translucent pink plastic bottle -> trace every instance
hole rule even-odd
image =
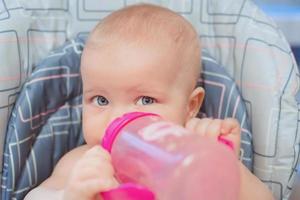
[[[237,200],[239,192],[239,174],[238,163],[233,151],[229,146],[233,144],[221,138],[221,142],[214,141],[206,137],[192,133],[182,127],[169,122],[164,121],[161,117],[154,114],[134,112],[126,114],[112,122],[107,129],[102,144],[111,154],[112,162],[116,172],[116,177],[120,182],[125,184],[120,186],[136,197],[132,199],[152,199],[165,200]],[[109,197],[114,191],[103,194],[106,199],[114,199]],[[122,197],[118,199],[131,199],[130,197]],[[134,184],[139,185],[136,189]],[[114,192],[118,193],[118,189]]]

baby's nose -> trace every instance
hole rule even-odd
[[[110,123],[117,118],[122,116],[127,113],[132,112],[136,111],[135,110],[128,108],[117,108],[111,113],[109,121]]]

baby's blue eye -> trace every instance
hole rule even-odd
[[[95,103],[100,106],[105,106],[109,104],[109,102],[105,97],[101,96],[96,96],[94,99]]]
[[[139,105],[147,105],[155,103],[155,99],[151,97],[145,96],[144,96],[140,98],[137,103]]]

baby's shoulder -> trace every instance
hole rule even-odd
[[[72,168],[76,163],[90,147],[86,145],[82,145],[72,150],[67,153],[59,160],[54,169],[51,176],[40,185],[42,186],[49,187],[55,189],[59,189],[63,187],[64,187],[65,183],[69,176]]]

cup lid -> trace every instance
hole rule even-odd
[[[138,118],[145,116],[158,116],[158,115],[153,113],[139,112],[129,112],[131,113],[126,113],[122,116],[117,118],[111,122],[105,131],[105,133],[101,143],[102,147],[106,149],[109,152],[111,152],[111,149],[114,141],[116,137],[122,128],[132,121]]]

